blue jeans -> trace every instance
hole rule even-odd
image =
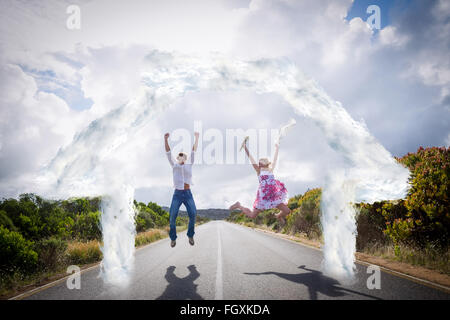
[[[170,216],[170,228],[169,235],[171,240],[175,240],[177,238],[176,231],[176,219],[178,215],[181,204],[184,204],[187,210],[189,218],[187,237],[193,237],[195,233],[194,229],[196,217],[196,208],[194,200],[190,189],[182,190],[175,189],[172,200],[169,212]]]

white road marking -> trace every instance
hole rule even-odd
[[[221,240],[220,227],[220,223],[217,223],[217,233],[218,241],[217,262],[216,278],[215,295],[215,300],[223,300],[223,290],[222,269],[222,255]]]

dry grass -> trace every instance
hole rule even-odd
[[[419,266],[438,271],[447,275],[450,275],[450,266],[449,262],[450,258],[450,249],[444,252],[430,248],[419,250],[406,246],[400,246],[396,249],[391,245],[385,245],[383,246],[374,246],[361,251],[364,253],[383,258],[389,260],[407,263],[415,266]]]
[[[150,243],[161,239],[167,237],[168,233],[166,230],[156,229],[151,229],[144,232],[142,232],[136,235],[135,240],[135,246],[137,247],[148,244]]]
[[[102,253],[100,249],[101,243],[96,240],[85,242],[70,242],[66,251],[68,258],[70,264],[78,265],[91,263],[96,262],[102,259]]]

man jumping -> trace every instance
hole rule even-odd
[[[169,133],[164,134],[165,145],[165,149],[169,162],[173,169],[173,183],[175,188],[170,208],[170,229],[169,234],[171,241],[171,248],[175,247],[177,235],[176,234],[176,221],[181,204],[184,204],[187,210],[189,219],[187,235],[189,239],[189,244],[194,245],[194,231],[196,215],[196,206],[189,186],[192,184],[192,166],[194,162],[194,155],[197,149],[198,144],[199,132],[194,132],[195,140],[189,161],[187,163],[187,154],[181,151],[176,158],[176,164],[173,160],[170,147],[168,141]]]

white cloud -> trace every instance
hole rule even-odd
[[[34,79],[30,76],[25,74],[18,66],[6,64],[1,66],[2,81],[0,85],[0,106],[0,132],[2,148],[0,160],[0,185],[3,190],[16,188],[27,189],[32,187],[28,184],[20,184],[23,176],[36,172],[52,158],[60,147],[70,142],[75,131],[79,126],[80,116],[71,110],[63,100],[53,94],[38,91]]]
[[[399,35],[395,26],[388,26],[379,31],[379,36],[380,44],[383,46],[387,46],[400,47],[404,46],[407,42],[409,38],[405,35]]]

